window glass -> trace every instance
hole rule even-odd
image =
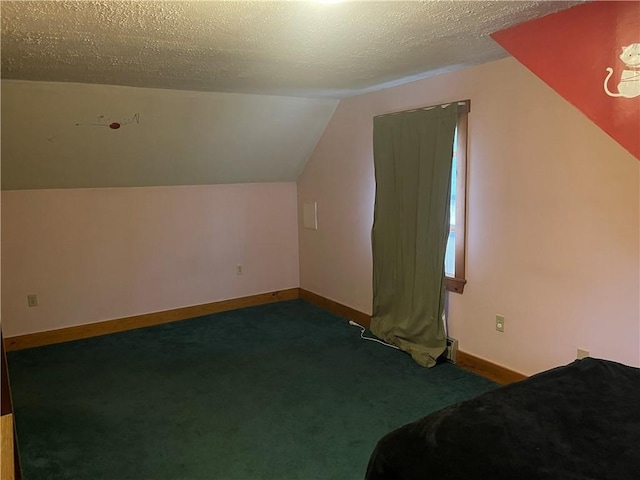
[[[453,155],[451,181],[450,210],[450,224],[445,257],[445,275],[451,277],[455,277],[455,252],[456,248],[455,235],[456,211],[457,170],[456,152],[457,150],[457,128],[454,136]]]
[[[466,186],[468,117],[470,101],[459,102],[458,120],[454,136],[451,179],[450,208],[450,221],[445,258],[445,283],[447,290],[457,293],[463,293],[466,282],[465,276],[466,250],[465,241],[466,235],[465,231],[466,225]]]

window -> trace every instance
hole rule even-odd
[[[454,139],[451,181],[450,214],[450,226],[445,258],[445,282],[447,290],[458,293],[462,293],[466,284],[465,273],[465,256],[466,196],[467,148],[468,115],[470,108],[470,101],[459,102],[458,111],[458,119]]]

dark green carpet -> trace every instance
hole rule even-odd
[[[213,479],[236,480],[268,479],[343,480],[363,478],[368,458],[378,439],[387,432],[445,406],[493,388],[495,384],[446,363],[429,370],[418,366],[404,353],[359,338],[359,329],[348,325],[346,321],[300,300],[296,300],[207,316],[196,319],[85,340],[9,353],[8,357],[23,473],[26,480],[53,479],[100,480]]]

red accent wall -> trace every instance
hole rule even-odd
[[[628,71],[627,76],[638,75],[626,83],[628,92],[640,87],[640,69],[629,68],[620,58],[622,47],[640,43],[640,1],[598,1],[577,6],[494,33],[492,37],[514,57],[568,101],[579,109],[609,135],[640,160],[640,94],[623,97],[612,97],[605,92],[604,85],[608,66],[614,70],[608,82],[608,89],[616,94],[623,69]]]

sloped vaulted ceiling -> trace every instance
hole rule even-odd
[[[497,59],[507,55],[488,35],[495,31],[581,2],[503,1],[347,2],[327,5],[319,2],[205,1],[111,1],[2,1],[2,189],[13,189],[295,181],[332,115],[339,98],[465,66]]]
[[[337,104],[336,100],[260,95],[184,91],[68,83],[2,81],[2,188],[6,190],[44,188],[80,188],[185,185],[295,181],[314,148]]]
[[[593,2],[522,24],[493,34],[494,38],[518,60],[585,115],[640,161],[640,2]],[[575,52],[589,52],[584,55]]]

